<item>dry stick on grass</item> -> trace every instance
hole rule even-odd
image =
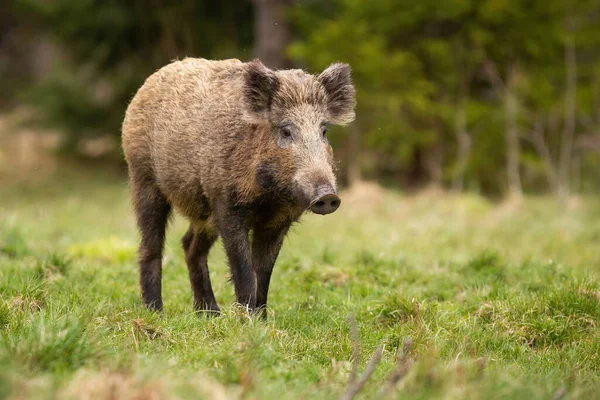
[[[552,400],[559,400],[563,398],[567,393],[567,388],[563,385],[555,392],[552,398]]]
[[[340,398],[340,400],[350,400],[354,398],[364,386],[374,371],[378,363],[380,362],[382,353],[382,348],[380,345],[374,353],[365,370],[357,382],[357,378],[361,352],[360,347],[357,324],[354,316],[350,315],[348,318],[351,340],[353,345],[352,368],[346,391]]]
[[[355,382],[357,377],[360,358],[360,345],[359,341],[358,330],[356,320],[352,314],[348,318],[348,324],[349,322],[351,340],[353,345],[352,366],[351,374],[349,379],[348,386],[349,386]]]
[[[358,335],[358,330],[355,318],[351,314],[348,319],[353,347],[353,351],[352,368],[347,388],[344,394],[340,398],[340,400],[352,400],[362,389],[375,370],[381,359],[383,349],[382,345],[378,346],[361,376],[357,381],[358,370],[360,359],[360,347]],[[393,390],[396,384],[404,377],[411,367],[412,363],[408,356],[412,343],[412,338],[405,338],[403,346],[403,350],[396,367],[388,376],[386,380],[387,383],[378,395],[381,397],[387,395]]]
[[[368,364],[363,373],[358,381],[356,380],[349,385],[346,391],[340,398],[340,400],[350,400],[354,398],[360,391],[364,386],[375,370],[381,359],[383,348],[379,345],[371,357],[371,359]]]
[[[409,337],[404,340],[402,353],[399,358],[396,367],[388,376],[386,380],[386,383],[379,393],[378,396],[379,398],[383,398],[390,394],[392,390],[396,387],[397,383],[406,375],[412,366],[412,361],[409,357],[409,353],[413,343],[411,338]]]

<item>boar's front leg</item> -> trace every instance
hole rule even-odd
[[[267,304],[267,298],[272,271],[282,245],[285,236],[289,228],[289,223],[283,226],[267,228],[258,226],[254,228],[254,234],[252,246],[252,251],[253,265],[257,278],[257,309],[265,309]]]
[[[256,275],[252,267],[249,240],[248,236],[249,232],[242,215],[232,207],[227,207],[222,204],[217,210],[217,225],[229,263],[237,302],[248,307],[249,311],[254,311],[256,304]]]

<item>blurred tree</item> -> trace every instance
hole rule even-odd
[[[252,20],[247,17],[253,12],[250,2],[227,0],[218,2],[187,0],[175,2],[159,0],[148,1],[84,0],[79,1],[59,0],[49,2],[42,0],[11,0],[14,13],[35,20],[38,34],[50,37],[62,48],[52,71],[27,92],[26,100],[37,107],[37,123],[60,127],[66,131],[66,147],[73,150],[81,138],[102,135],[119,136],[121,123],[127,103],[146,77],[163,65],[174,59],[192,56],[211,58],[250,57],[252,46]]]
[[[255,7],[255,20],[254,24],[255,38],[255,55],[267,66],[273,68],[288,68],[292,65],[286,54],[285,50],[289,44],[291,35],[290,28],[286,13],[290,0],[252,0]]]
[[[600,33],[600,2],[596,0],[550,0],[520,1],[498,0],[424,0],[417,2],[390,0],[225,0],[220,2],[187,0],[174,1],[60,0],[8,0],[0,5],[0,73],[6,85],[4,105],[16,94],[36,107],[37,122],[62,128],[66,134],[66,148],[75,149],[82,138],[108,134],[118,140],[121,121],[128,101],[147,76],[170,60],[187,56],[249,59],[254,55],[273,68],[302,67],[316,73],[337,60],[351,64],[357,91],[357,121],[347,129],[334,129],[330,138],[339,150],[347,183],[366,178],[410,186],[433,184],[459,192],[466,189],[495,194],[549,189],[564,200],[578,188],[598,187],[600,179]],[[37,64],[50,64],[50,68],[36,68]],[[23,84],[29,78],[34,84]]]
[[[371,150],[372,157],[367,157],[374,167],[366,175],[402,174],[408,182],[422,182],[427,172],[422,149],[436,145],[435,119],[430,118],[434,108],[431,95],[435,89],[425,75],[424,66],[418,56],[404,45],[410,43],[410,38],[403,33],[411,29],[418,29],[418,14],[424,11],[416,7],[405,7],[398,2],[387,1],[373,2],[360,0],[356,1],[340,1],[325,4],[318,2],[302,2],[292,11],[292,18],[306,40],[292,44],[290,51],[291,56],[314,70],[321,70],[333,61],[342,60],[352,65],[358,103],[356,127],[363,133],[350,135],[352,141],[361,141],[347,146],[355,153],[358,149]],[[346,164],[361,163],[360,153],[345,154]],[[346,168],[352,170],[357,166]]]
[[[513,195],[519,196],[522,190],[522,168],[526,168],[527,184],[534,188],[539,176],[546,176],[550,186],[558,193],[567,192],[572,173],[571,156],[580,120],[593,121],[579,110],[577,95],[584,88],[577,63],[580,52],[597,61],[600,52],[589,43],[586,49],[573,41],[579,31],[585,29],[587,37],[600,38],[600,26],[591,22],[598,11],[599,2],[591,0],[575,4],[561,0],[518,2],[502,0],[457,0],[442,2],[427,0],[416,3],[400,1],[337,0],[333,2],[304,1],[294,7],[292,18],[303,38],[291,46],[290,53],[295,59],[316,70],[335,60],[348,61],[353,66],[359,104],[360,145],[347,146],[352,149],[365,148],[374,155],[370,164],[375,176],[384,177],[390,172],[411,176],[419,183],[425,181],[448,185],[458,192],[465,186],[477,187],[487,192],[497,192],[505,188]],[[558,151],[540,146],[538,117],[541,109],[544,121],[552,109],[553,126],[544,131],[550,141],[559,143]],[[364,151],[359,154],[347,154],[346,158],[354,161],[366,159]],[[555,116],[559,102],[563,104],[562,116]],[[596,130],[599,124],[591,123]]]
[[[520,168],[521,151],[519,118],[522,113],[518,90],[518,81],[531,69],[545,64],[550,59],[555,59],[559,51],[561,29],[559,21],[563,18],[561,11],[563,0],[550,0],[543,2],[510,2],[494,0],[485,0],[478,4],[478,18],[484,30],[480,38],[479,44],[484,50],[483,68],[498,99],[502,99],[502,105],[504,112],[504,133],[506,144],[506,171],[509,193],[514,196],[520,196],[522,191]]]

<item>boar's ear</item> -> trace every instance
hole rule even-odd
[[[279,81],[273,70],[269,69],[257,59],[255,59],[247,64],[245,76],[244,89],[244,93],[249,110],[253,114],[261,118],[268,118],[268,112],[270,108],[272,100],[279,87]]]
[[[327,107],[331,116],[333,124],[341,125],[345,125],[353,121],[355,117],[354,108],[356,104],[355,95],[355,90],[351,78],[351,70],[349,64],[338,63],[334,63],[321,73],[317,78],[323,87],[327,95]]]

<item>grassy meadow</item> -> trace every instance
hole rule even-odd
[[[332,399],[345,392],[352,367],[353,342],[348,315],[355,317],[360,347],[359,374],[377,347],[383,345],[381,361],[357,398],[375,398],[397,364],[404,374],[387,398],[493,399],[498,398],[548,399],[600,397],[600,201],[592,197],[573,200],[566,211],[548,197],[526,197],[521,203],[493,202],[474,195],[451,196],[433,191],[408,196],[365,184],[343,194],[341,210],[327,217],[306,215],[287,237],[272,278],[267,321],[252,318],[233,304],[233,293],[221,244],[215,246],[209,261],[213,286],[224,315],[214,318],[195,315],[180,238],[188,227],[180,216],[170,226],[164,259],[163,288],[165,311],[159,315],[142,308],[137,283],[136,248],[138,237],[130,208],[125,176],[94,172],[60,172],[49,181],[27,184],[7,181],[0,185],[0,399],[85,399]],[[408,355],[402,356],[404,340],[413,340]]]

